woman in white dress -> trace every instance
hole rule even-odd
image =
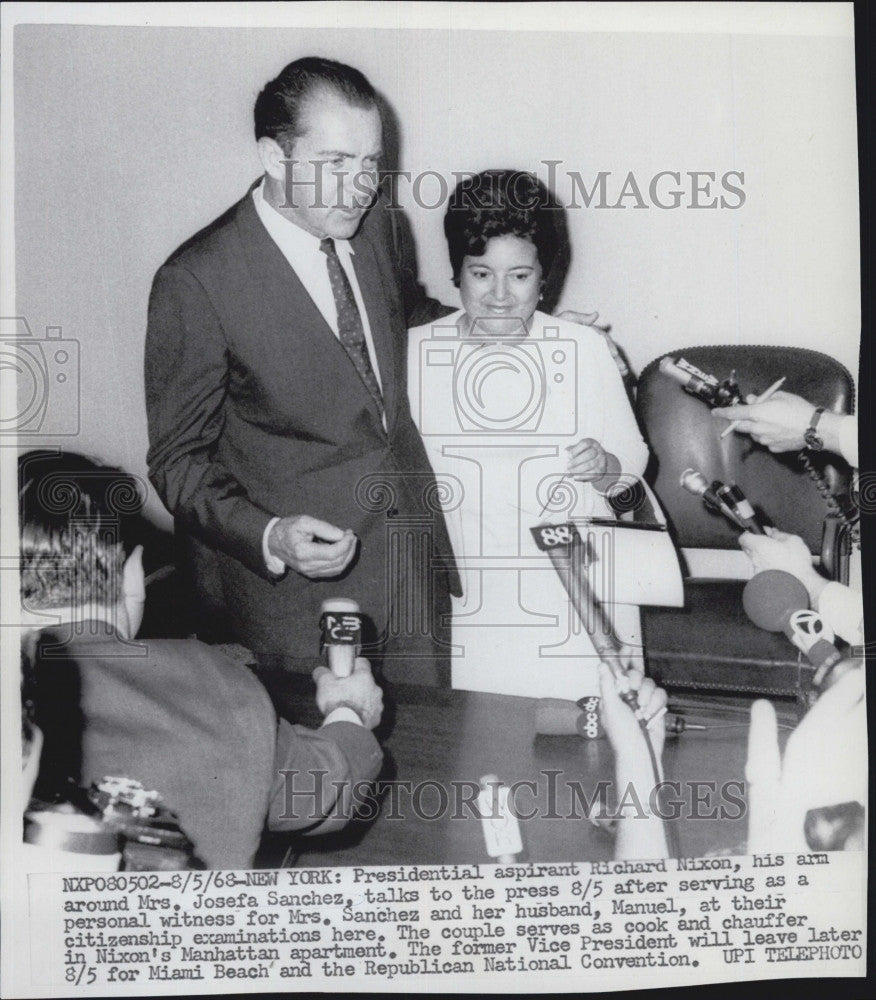
[[[455,282],[464,308],[440,321],[409,331],[409,387],[413,416],[421,432],[442,491],[442,501],[463,580],[464,595],[453,603],[452,683],[457,688],[544,697],[577,698],[598,692],[597,655],[548,556],[536,547],[530,529],[538,524],[611,516],[605,497],[622,474],[625,481],[642,474],[648,455],[614,361],[600,332],[546,315],[536,308],[560,249],[556,213],[547,190],[534,176],[521,172],[489,171],[463,181],[451,197],[444,224]],[[619,637],[634,644],[638,633],[638,608],[614,605],[609,611]],[[610,553],[603,552],[598,572],[612,573]]]

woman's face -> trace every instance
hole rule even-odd
[[[514,235],[505,235],[488,239],[483,256],[465,256],[461,267],[460,288],[462,304],[472,324],[471,331],[474,335],[504,336],[519,336],[523,333],[522,324],[527,324],[536,309],[539,300],[542,274],[535,245],[531,242]]]

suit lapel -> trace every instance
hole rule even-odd
[[[253,204],[251,189],[238,207],[237,223],[250,272],[259,288],[259,300],[263,316],[262,328],[265,333],[274,329],[277,342],[264,345],[282,352],[284,338],[293,322],[299,335],[312,341],[315,350],[320,352],[319,363],[323,365],[330,360],[336,365],[344,366],[343,371],[352,370],[358,383],[371,402],[379,423],[378,409],[345,349],[327,322],[302,282],[260,220]],[[388,319],[375,320],[373,310],[378,308],[381,296],[367,293],[358,262],[355,266],[374,337],[384,390],[392,380],[392,357],[383,358],[386,351],[377,346],[377,329],[388,329]],[[368,278],[371,284],[379,280],[374,267],[374,278]],[[367,249],[362,256],[370,256]]]

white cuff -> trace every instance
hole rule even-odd
[[[331,723],[344,721],[351,722],[357,725],[363,726],[362,721],[358,714],[352,709],[346,706],[339,706],[329,712],[324,719],[322,725],[325,726]]]
[[[840,421],[838,433],[839,450],[843,458],[854,468],[858,468],[858,425],[857,418],[852,415],[844,415]]]
[[[832,580],[823,588],[817,603],[817,611],[835,633],[851,645],[862,645],[864,641],[863,600],[862,594],[850,587]]]
[[[285,563],[269,551],[268,544],[269,535],[274,525],[280,521],[280,517],[275,517],[269,521],[264,531],[262,539],[262,550],[264,561],[269,572],[275,575],[282,575],[286,569]]]

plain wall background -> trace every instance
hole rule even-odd
[[[240,197],[259,171],[251,123],[252,103],[260,87],[294,57],[320,53],[358,66],[391,103],[400,124],[400,168],[413,172],[436,171],[452,182],[452,171],[508,166],[547,176],[542,160],[562,160],[557,172],[580,171],[590,188],[599,171],[609,171],[609,205],[616,201],[626,174],[633,171],[647,200],[647,184],[657,171],[744,171],[746,202],[739,210],[643,209],[580,208],[567,214],[574,254],[561,305],[599,311],[637,370],[665,350],[701,343],[791,344],[826,351],[856,371],[860,321],[853,40],[798,36],[539,33],[371,29],[151,28],[18,25],[14,36],[17,314],[26,317],[36,334],[53,325],[81,343],[81,429],[77,439],[57,441],[144,476],[147,439],[142,384],[142,357],[148,292],[154,272],[175,247]],[[439,209],[417,208],[409,184],[398,188],[417,242],[421,278],[429,293],[455,305]],[[170,523],[154,495],[148,509],[161,524]],[[420,193],[433,204],[440,190],[434,178]],[[570,185],[562,182],[556,194],[567,198]]]

